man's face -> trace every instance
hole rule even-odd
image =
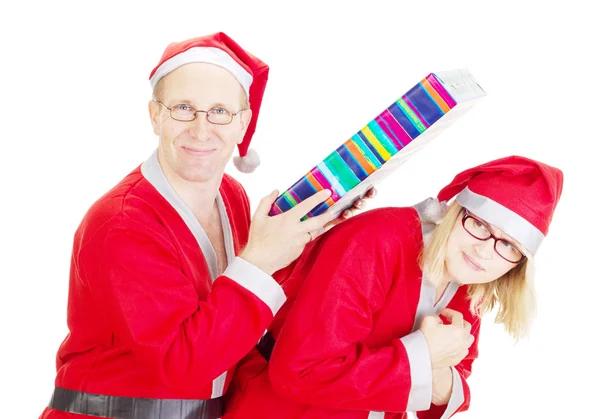
[[[175,176],[181,180],[193,182],[204,182],[220,178],[237,144],[241,143],[251,117],[251,111],[247,110],[233,117],[229,125],[218,125],[208,122],[206,112],[197,112],[195,120],[187,122],[177,121],[171,118],[169,110],[152,100],[149,105],[151,118],[154,131],[159,137],[158,155],[162,168],[169,178]],[[172,108],[181,105],[188,105],[198,110],[207,111],[214,108],[222,108],[233,114],[244,108],[245,97],[242,87],[230,72],[216,65],[201,63],[190,63],[182,66],[170,73],[161,80],[162,85],[160,97],[156,98],[167,107]]]

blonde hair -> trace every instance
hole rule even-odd
[[[481,316],[497,307],[498,311],[494,323],[503,324],[507,332],[516,340],[528,336],[532,322],[536,312],[536,299],[533,280],[534,274],[534,263],[532,254],[520,246],[520,250],[527,256],[527,260],[516,266],[501,277],[488,283],[468,285],[468,295],[470,299],[470,309],[473,314]],[[454,200],[448,207],[439,224],[433,228],[430,242],[426,245],[421,254],[419,262],[422,270],[427,273],[431,281],[436,285],[440,284],[445,272],[445,258],[449,238],[456,222],[462,213],[463,208]]]
[[[162,100],[161,98],[164,88],[163,83],[163,79],[160,79],[153,89],[152,94],[152,98],[156,100]]]

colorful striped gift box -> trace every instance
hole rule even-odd
[[[462,69],[430,74],[352,136],[277,198],[269,214],[276,215],[291,209],[300,202],[322,189],[331,189],[332,195],[328,200],[313,209],[305,218],[318,215],[331,208],[335,216],[348,207],[370,187],[383,179],[434,138],[481,98],[486,95],[468,70]]]

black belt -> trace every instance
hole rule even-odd
[[[270,332],[266,332],[263,336],[259,341],[256,347],[265,360],[269,362],[274,346],[275,342],[274,338]]]
[[[54,391],[49,406],[55,410],[98,417],[116,419],[218,419],[223,415],[224,409],[223,397],[206,400],[135,398],[86,393],[57,387]]]

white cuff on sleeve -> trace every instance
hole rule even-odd
[[[447,407],[443,415],[440,419],[449,419],[464,402],[464,396],[462,382],[460,375],[456,369],[452,366],[453,380],[452,389],[450,398],[448,402]]]
[[[410,366],[411,382],[411,387],[406,410],[412,412],[427,410],[431,407],[432,393],[432,369],[428,346],[425,338],[421,331],[418,330],[400,339],[404,346],[407,352]]]
[[[252,264],[237,256],[229,266],[228,266],[223,275],[228,277],[254,294],[266,304],[270,308],[274,316],[287,299],[281,287],[273,278]]]

